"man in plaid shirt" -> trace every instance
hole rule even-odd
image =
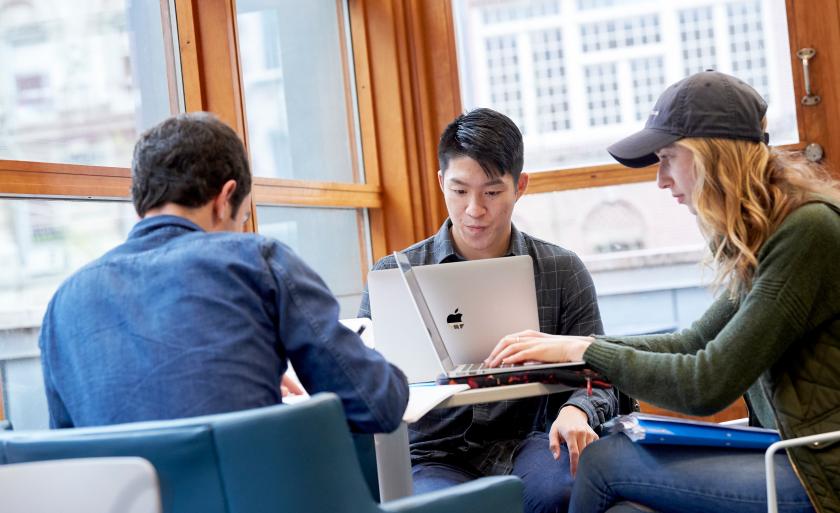
[[[517,255],[530,255],[533,259],[541,332],[572,335],[602,334],[603,330],[592,279],[579,258],[572,252],[522,233],[511,223],[513,208],[528,186],[528,175],[523,172],[523,143],[520,131],[508,117],[489,109],[477,109],[457,117],[444,131],[438,145],[439,181],[449,215],[437,234],[404,250],[414,266]],[[409,426],[414,490],[419,493],[443,488],[486,475],[514,474],[523,479],[525,508],[527,513],[566,511],[579,455],[585,446],[598,438],[596,430],[617,412],[617,401],[613,391],[595,389],[590,396],[585,389],[549,397],[537,397],[431,411],[418,422]],[[564,442],[550,448],[546,427],[549,414]],[[377,261],[374,270],[397,267],[393,257],[389,256]],[[365,290],[358,317],[370,317],[369,298]]]

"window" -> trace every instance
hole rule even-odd
[[[554,2],[511,0],[454,0],[463,104],[465,108],[490,107],[510,115],[525,135],[526,166],[529,172],[613,163],[603,148],[638,127],[648,114],[663,86],[706,68],[734,74],[751,84],[769,101],[768,122],[773,144],[786,144],[799,142],[787,39],[782,37],[767,38],[766,34],[787,34],[785,2],[710,0],[701,4],[693,0],[628,2],[619,0],[558,0]]]
[[[362,258],[368,253],[362,242],[366,240],[365,234],[358,231],[365,225],[363,209],[311,208],[269,206],[258,206],[259,232],[285,243],[322,277],[338,300],[342,318],[356,317],[364,285],[362,275],[369,263]]]
[[[365,179],[362,163],[352,46],[349,30],[347,6],[344,1],[322,0],[291,4],[243,0],[236,3],[250,152],[256,179],[254,199],[257,204],[257,231],[285,242],[320,274],[339,300],[342,317],[355,317],[363,288],[364,274],[371,263],[367,213],[365,208],[338,208],[329,192],[302,205],[294,205],[303,200],[296,192],[279,199],[272,192],[290,184],[289,179],[321,191],[329,184],[363,184]]]
[[[178,110],[179,99],[170,83],[176,80],[170,45],[164,43],[171,29],[161,21],[169,12],[162,13],[160,2],[129,2],[122,0],[74,3],[41,1],[0,4],[0,114],[0,159],[128,167],[133,146],[138,133]]]
[[[19,108],[30,106],[36,107],[41,106],[45,106],[49,99],[49,94],[47,80],[43,74],[23,74],[15,77],[16,89],[16,103]]]
[[[718,69],[718,62],[716,56],[714,13],[712,7],[706,6],[699,8],[684,9],[679,11],[679,25],[683,66],[683,74],[687,76],[708,69]]]
[[[767,38],[766,34],[787,34],[784,1],[726,0],[691,1],[558,0],[548,9],[537,10],[544,3],[510,0],[455,0],[454,7],[464,108],[491,107],[506,113],[522,127],[525,141],[525,169],[531,172],[532,193],[520,199],[513,222],[525,232],[576,251],[593,274],[607,331],[614,333],[642,333],[687,327],[705,308],[712,298],[706,286],[714,274],[701,266],[705,245],[694,216],[651,183],[633,183],[593,188],[578,188],[578,177],[615,163],[604,150],[609,144],[641,128],[659,94],[669,84],[695,72],[711,68],[740,76],[769,100],[769,130],[773,144],[799,142],[786,37]],[[624,181],[633,181],[632,172],[623,171]]]
[[[633,102],[636,121],[642,121],[646,120],[652,106],[660,94],[666,87],[664,59],[660,56],[631,59],[630,64],[632,76],[632,83],[634,94]]]
[[[363,178],[358,160],[357,122],[352,61],[346,16],[341,7],[344,3],[331,0],[303,2],[298,4],[278,3],[272,8],[266,2],[237,1],[237,13],[250,146],[254,176],[264,177],[341,182],[362,182]]]
[[[3,413],[19,429],[47,427],[47,419],[37,340],[43,312],[58,285],[74,271],[123,241],[137,217],[128,201],[128,168],[138,133],[182,109],[180,65],[173,51],[173,31],[168,2],[130,2],[126,0],[102,0],[94,2],[28,1],[0,2],[0,126],[0,265],[4,270],[0,275],[0,372]]]
[[[570,128],[567,79],[564,65],[562,41],[562,32],[558,29],[535,32],[531,34],[531,41],[534,64],[537,110],[539,121],[539,131],[545,133],[566,130]]]
[[[594,278],[606,332],[630,334],[669,330],[686,327],[702,314],[712,297],[707,287],[712,275],[711,270],[700,265],[705,255],[705,244],[692,214],[651,183],[631,184],[526,195],[517,203],[513,221],[518,228],[534,236],[573,250],[582,258]]]
[[[0,266],[5,270],[0,275],[0,372],[6,417],[12,419],[15,429],[42,428],[47,425],[46,407],[37,342],[40,325],[46,306],[59,284],[73,272],[123,241],[136,220],[136,214],[128,202],[65,201],[20,199],[0,199]]]

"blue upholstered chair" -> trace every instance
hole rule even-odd
[[[179,420],[146,422],[103,427],[33,432],[0,432],[0,464],[67,458],[115,456],[140,456],[150,461],[158,472],[164,513],[274,513],[285,512],[368,513],[391,511],[424,513],[521,512],[521,482],[515,477],[484,478],[445,490],[379,504],[374,501],[364,480],[340,402],[333,394],[320,394],[298,404],[274,406],[251,410]]]

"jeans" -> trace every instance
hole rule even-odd
[[[574,513],[615,512],[645,510],[631,505],[638,504],[662,513],[673,512],[689,513],[716,512],[762,513],[767,511],[764,451],[701,447],[636,444],[621,433],[600,439],[587,447],[582,454],[569,510]],[[779,512],[813,513],[814,509],[784,452],[776,455],[775,466]]]
[[[532,433],[520,444],[513,456],[513,465],[511,474],[520,477],[523,482],[524,513],[554,513],[567,511],[573,482],[569,468],[569,458],[565,443],[561,448],[561,457],[555,461],[549,449],[547,433]],[[450,463],[436,462],[425,462],[414,465],[412,470],[415,493],[423,493],[448,487],[482,477],[477,471]]]

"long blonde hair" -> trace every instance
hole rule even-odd
[[[819,199],[840,203],[840,181],[833,179],[825,169],[808,161],[800,154],[773,149],[760,142],[714,138],[684,138],[675,143],[692,151],[696,181],[692,195],[700,226],[712,250],[711,260],[716,264],[716,277],[713,284],[718,288],[725,287],[731,299],[735,300],[750,290],[758,264],[758,251],[791,212],[805,203]]]

